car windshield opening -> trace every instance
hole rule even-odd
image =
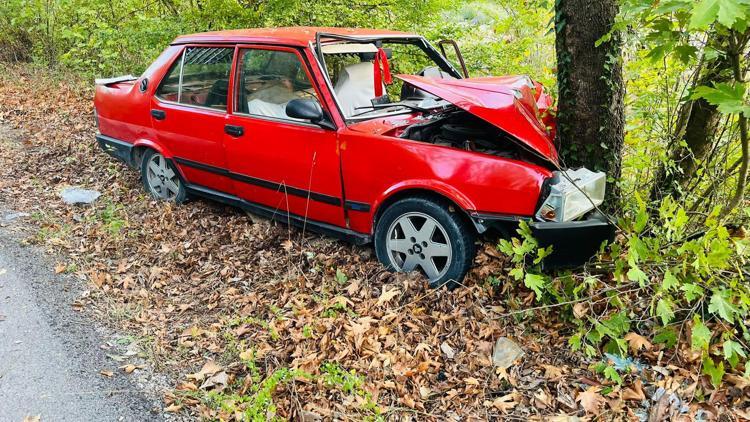
[[[434,60],[430,53],[437,54],[435,50],[430,51],[427,44],[420,40],[379,40],[373,42],[365,41],[359,42],[351,41],[323,44],[322,51],[326,70],[333,87],[336,98],[344,115],[347,120],[360,120],[374,118],[392,114],[406,113],[445,106],[445,102],[430,94],[389,75],[409,74],[442,79],[455,78],[454,72],[438,60]]]

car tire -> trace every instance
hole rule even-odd
[[[425,197],[413,197],[397,201],[386,209],[377,221],[374,238],[376,254],[380,262],[391,271],[410,271],[419,270],[427,277],[431,288],[439,288],[443,286],[453,289],[461,284],[473,261],[476,251],[474,230],[466,220],[459,210],[447,202]]]
[[[184,202],[186,198],[186,189],[178,171],[171,160],[166,158],[161,154],[155,150],[149,149],[144,153],[141,164],[141,180],[146,191],[153,197],[159,200],[180,203]]]

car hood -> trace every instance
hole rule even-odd
[[[542,121],[538,104],[546,108],[549,104],[549,97],[541,92],[527,76],[473,78],[467,79],[435,79],[412,75],[396,75],[399,79],[433,95],[439,97],[503,130],[516,140],[519,145],[530,150],[557,167],[559,163],[558,153],[554,145],[553,138]]]

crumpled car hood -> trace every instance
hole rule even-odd
[[[433,95],[439,97],[503,130],[514,138],[523,147],[530,150],[557,167],[559,163],[559,157],[553,141],[553,135],[549,133],[540,115],[540,107],[545,109],[551,105],[550,97],[540,92],[541,86],[535,86],[527,76],[471,78],[472,79],[435,79],[412,75],[396,75],[399,79]]]

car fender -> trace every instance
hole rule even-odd
[[[144,147],[152,149],[156,151],[165,157],[170,159],[173,158],[173,154],[169,151],[170,150],[159,143],[149,139],[139,139],[134,142],[134,147]]]
[[[463,212],[467,213],[475,209],[472,201],[457,189],[446,183],[437,180],[423,179],[412,179],[410,180],[405,180],[391,186],[378,197],[373,204],[373,219],[375,219],[379,212],[382,205],[395,195],[408,190],[417,190],[431,192],[446,198],[456,204]]]
[[[173,160],[173,154],[172,154],[170,150],[161,144],[152,140],[143,138],[135,141],[133,145],[134,145],[134,152],[136,147],[143,147],[152,149],[159,153],[168,159]],[[181,168],[173,161],[173,165],[174,165],[183,181],[187,180]]]

